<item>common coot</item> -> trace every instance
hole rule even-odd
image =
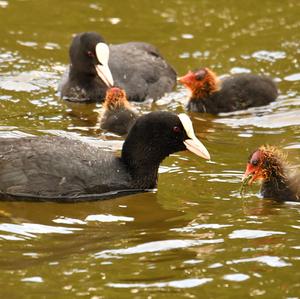
[[[238,74],[227,77],[223,80],[220,80],[213,71],[208,68],[202,68],[195,71],[189,71],[185,76],[178,78],[178,81],[187,87],[190,93],[187,109],[193,112],[200,112],[213,114],[217,114],[223,112],[229,112],[266,105],[273,101],[277,98],[278,94],[277,88],[273,80],[268,77],[251,74]]]
[[[108,89],[106,93],[105,100],[103,104],[102,110],[100,113],[100,125],[101,129],[105,130],[121,135],[127,134],[130,128],[131,128],[138,116],[131,106],[127,99],[126,94],[124,90],[117,87],[113,87]]]
[[[94,32],[85,32],[75,36],[71,44],[69,52],[70,60],[70,64],[69,68],[64,74],[58,89],[62,98],[72,101],[81,102],[103,102],[107,88],[115,85],[125,89],[129,101],[143,101],[149,98],[157,99],[161,97],[166,93],[171,91],[176,83],[176,73],[172,67],[168,64],[153,45],[141,42],[132,42],[108,46],[100,35]]]
[[[64,201],[73,201],[84,200],[97,194],[96,199],[103,193],[125,190],[131,190],[135,192],[156,187],[158,175],[159,164],[169,155],[178,151],[189,150],[206,159],[211,157],[204,146],[196,137],[193,130],[192,122],[186,114],[177,115],[169,112],[157,111],[139,117],[131,129],[123,145],[121,156],[117,157],[111,153],[81,142],[53,136],[32,137],[16,139],[0,139],[0,199],[5,200],[10,198],[17,199]]]
[[[257,180],[262,180],[261,193],[264,198],[272,198],[278,201],[300,201],[300,175],[288,165],[285,155],[275,147],[271,146],[261,146],[250,155],[247,165],[243,180],[251,184]]]

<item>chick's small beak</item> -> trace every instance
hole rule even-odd
[[[193,72],[189,71],[187,74],[181,77],[179,77],[178,76],[177,81],[185,85],[190,85],[193,81],[194,76]]]
[[[248,163],[246,169],[245,173],[244,173],[242,178],[242,182],[247,182],[248,185],[251,185],[258,177],[257,173],[250,163]]]

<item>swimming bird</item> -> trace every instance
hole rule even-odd
[[[261,192],[263,198],[271,198],[281,202],[284,201],[300,201],[300,176],[299,172],[292,170],[286,160],[286,156],[280,150],[273,146],[261,146],[252,153],[249,158],[243,180],[248,182],[249,185],[258,180],[262,181]]]
[[[278,94],[277,88],[273,80],[268,77],[251,74],[237,74],[220,80],[213,71],[208,68],[201,68],[195,71],[190,71],[184,76],[179,78],[177,80],[187,87],[190,93],[189,100],[187,106],[187,110],[194,112],[201,112],[213,114],[217,114],[223,112],[229,112],[266,105],[273,101],[277,98]]]
[[[143,101],[150,98],[155,100],[161,97],[166,93],[172,91],[176,83],[176,72],[164,59],[153,45],[141,42],[131,42],[113,45],[108,46],[102,36],[94,32],[84,32],[75,36],[69,49],[70,63],[69,69],[64,74],[58,89],[62,98],[70,101],[81,102],[102,102],[105,97],[106,90],[114,85],[125,89],[129,101]]]
[[[105,100],[102,108],[100,120],[100,125],[101,129],[114,133],[121,135],[127,134],[130,128],[131,128],[138,116],[131,106],[127,99],[126,94],[124,90],[117,87],[114,87],[107,90]]]
[[[0,139],[0,196],[1,200],[14,199],[27,199],[39,201],[43,200],[62,201],[71,201],[86,200],[91,197],[96,199],[110,197],[112,191],[117,195],[125,189],[134,192],[139,192],[156,187],[157,183],[159,165],[170,154],[180,151],[188,150],[205,159],[210,159],[209,153],[202,143],[196,138],[190,118],[185,114],[178,115],[164,111],[156,111],[139,117],[131,129],[123,145],[120,158],[109,152],[105,151],[77,140],[71,140],[56,136],[48,136]]]

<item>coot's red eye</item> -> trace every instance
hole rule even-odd
[[[92,51],[88,51],[87,54],[89,57],[94,57],[95,56],[93,52]]]
[[[176,126],[173,127],[173,132],[178,133],[181,131],[180,127]]]

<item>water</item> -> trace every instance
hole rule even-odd
[[[300,219],[300,205],[291,203],[280,204],[260,199],[257,185],[247,191],[243,200],[239,194],[240,182],[249,153],[260,145],[266,143],[278,145],[288,153],[290,162],[300,168],[300,86],[299,58],[300,54],[300,1],[182,1],[64,1],[0,1],[0,137],[51,134],[79,139],[114,150],[121,149],[122,138],[101,132],[96,125],[95,106],[66,106],[55,94],[58,81],[68,61],[67,50],[73,33],[91,30],[101,32],[108,42],[115,43],[137,40],[154,43],[181,75],[200,66],[210,66],[220,75],[242,72],[264,73],[274,77],[280,90],[280,96],[277,101],[267,106],[214,117],[201,114],[191,114],[196,133],[211,153],[212,161],[207,162],[187,152],[180,152],[166,159],[160,169],[158,191],[128,196],[113,200],[74,204],[0,202],[0,298],[224,298],[258,297],[265,298],[300,298],[300,292]],[[137,108],[142,112],[161,109],[183,112],[187,92],[179,85],[175,92],[155,103],[140,104]]]

